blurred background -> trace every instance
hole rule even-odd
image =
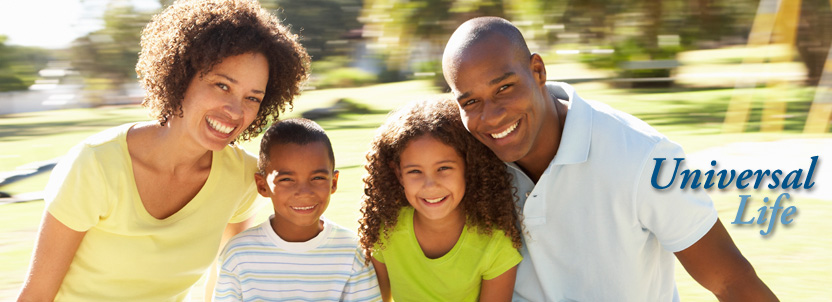
[[[708,170],[712,159],[720,163],[715,169],[808,169],[811,156],[820,155],[812,190],[710,191],[721,218],[742,251],[769,286],[785,301],[828,301],[832,295],[832,238],[828,231],[832,224],[832,186],[824,155],[831,154],[832,76],[832,13],[829,0],[549,0],[261,0],[261,5],[277,14],[298,35],[312,57],[312,75],[294,109],[282,116],[303,116],[317,120],[332,136],[342,181],[326,215],[340,224],[355,229],[362,183],[364,153],[375,130],[389,111],[413,99],[442,95],[448,90],[441,73],[441,57],[446,40],[458,25],[473,17],[488,15],[507,18],[522,30],[531,50],[543,56],[550,80],[572,83],[583,98],[598,100],[641,118],[684,146],[692,166]],[[43,207],[40,195],[52,166],[69,148],[91,134],[116,125],[149,119],[139,104],[145,94],[135,79],[141,29],[153,15],[173,2],[168,0],[42,0],[17,1],[1,0],[4,8],[0,13],[0,300],[12,300],[23,281]],[[793,224],[776,227],[773,235],[761,236],[758,231],[766,225],[732,225],[739,202],[738,194],[752,194],[746,221],[762,203],[763,197],[775,198],[784,191],[794,195],[785,205],[799,208]],[[678,285],[683,300],[700,301],[716,300],[677,266]],[[256,154],[259,138],[242,145]],[[264,220],[272,209],[264,209],[260,215]],[[193,299],[202,299],[202,293],[194,290]]]

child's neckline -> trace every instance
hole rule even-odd
[[[303,242],[289,242],[284,240],[276,233],[272,227],[271,222],[275,214],[272,214],[268,220],[261,224],[261,228],[267,238],[277,247],[290,252],[306,252],[317,248],[325,242],[333,228],[333,223],[321,215],[320,220],[323,224],[323,230],[318,233],[315,237]]]
[[[446,252],[435,257],[431,257],[426,254],[425,250],[417,237],[416,230],[416,210],[410,207],[408,213],[406,213],[407,221],[408,219],[409,235],[410,239],[417,249],[418,249],[421,256],[428,261],[435,262],[443,262],[454,257],[454,256],[460,248],[467,237],[468,227],[466,223],[463,223],[463,227],[451,248]]]

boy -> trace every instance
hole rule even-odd
[[[282,300],[311,300],[369,301],[381,300],[378,285],[372,264],[366,267],[363,254],[353,233],[320,216],[327,208],[331,195],[337,188],[338,171],[334,170],[334,156],[330,141],[322,128],[314,122],[306,119],[287,119],[274,124],[266,132],[261,142],[259,162],[259,172],[254,175],[259,195],[271,199],[275,212],[267,221],[232,238],[222,253],[220,275],[214,294],[215,301]]]

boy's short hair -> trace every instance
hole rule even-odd
[[[266,168],[270,162],[269,154],[272,146],[279,144],[287,144],[292,143],[300,145],[306,145],[310,143],[321,142],[326,146],[332,167],[334,170],[334,152],[329,138],[322,127],[315,122],[311,120],[303,118],[293,118],[279,121],[275,123],[267,129],[261,141],[258,165],[259,173],[264,174]]]

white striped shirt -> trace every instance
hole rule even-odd
[[[275,233],[270,224],[270,219],[258,226],[244,231],[231,239],[221,254],[221,271],[214,293],[214,301],[381,301],[377,278],[372,264],[364,265],[364,255],[354,233],[322,217],[324,228],[317,236],[306,242],[286,242]]]

